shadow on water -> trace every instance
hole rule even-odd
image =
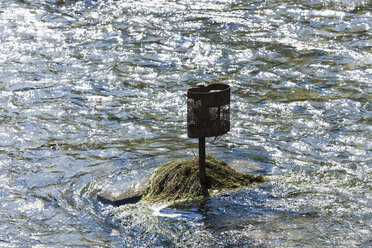
[[[276,232],[275,227],[278,223],[271,223],[273,216],[281,216],[287,219],[305,218],[310,219],[320,216],[320,210],[289,210],[276,205],[276,202],[281,200],[269,193],[271,185],[267,184],[252,188],[243,189],[223,193],[201,200],[172,208],[167,208],[161,209],[160,213],[171,218],[173,216],[184,216],[187,222],[191,222],[193,226],[201,226],[204,231],[208,233],[210,240],[222,247],[266,247],[270,245],[262,234],[266,232]],[[262,235],[255,235],[260,232]]]

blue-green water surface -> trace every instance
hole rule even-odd
[[[198,1],[70,0],[0,0],[0,247],[372,247],[372,4],[370,0],[282,1],[202,0]],[[206,143],[208,152],[247,171],[253,167],[271,179],[266,183],[210,197],[203,204],[174,209],[148,204],[128,205],[116,208],[97,202],[96,195],[101,189],[125,185],[147,176],[160,164],[175,159],[191,158],[197,150],[197,141],[186,136],[186,90],[200,82],[230,84],[232,91],[231,102],[231,131],[218,140]]]

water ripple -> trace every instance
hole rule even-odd
[[[191,247],[312,246],[349,247],[370,245],[371,188],[372,124],[371,114],[372,84],[371,55],[372,19],[370,2],[361,0],[301,1],[242,1],[228,0],[206,1],[169,1],[23,0],[5,0],[0,3],[0,218],[0,244],[4,246],[122,246],[123,242],[128,246]],[[120,185],[149,175],[160,164],[176,158],[192,157],[197,148],[196,141],[186,138],[186,90],[199,82],[228,83],[232,88],[232,127],[230,132],[217,141],[208,140],[208,152],[227,161],[248,161],[271,178],[268,183],[213,197],[203,204],[190,205],[182,209],[157,208],[155,215],[152,208],[144,204],[113,208],[97,202],[96,193],[107,186]]]

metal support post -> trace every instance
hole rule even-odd
[[[203,194],[204,196],[208,196],[209,194],[208,195],[207,183],[205,158],[206,157],[205,146],[205,137],[199,137],[199,172],[200,182],[202,189]]]

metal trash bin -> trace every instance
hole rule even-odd
[[[187,92],[187,123],[188,137],[192,138],[209,137],[222,135],[226,133],[230,130],[230,86],[225,84],[211,84],[207,86],[205,84],[201,85],[201,84],[196,88],[190,88]]]
[[[205,137],[209,137],[222,135],[226,133],[230,130],[230,86],[225,84],[215,84],[207,85],[199,83],[197,88],[188,89],[187,94],[187,122],[188,138],[198,138],[199,142],[199,173],[201,188],[204,196],[208,196],[208,183],[206,169]]]

